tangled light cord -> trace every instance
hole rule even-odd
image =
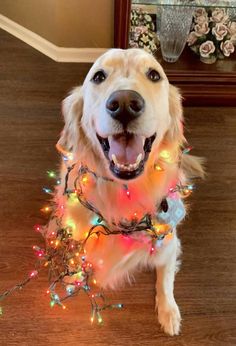
[[[113,182],[113,180],[106,177],[101,177],[84,165],[80,166],[77,177],[74,182],[74,190],[68,190],[68,182],[71,172],[75,168],[75,164],[67,165],[67,173],[65,177],[64,188],[64,194],[69,199],[72,194],[75,195],[81,205],[95,214],[97,219],[96,223],[92,224],[85,238],[78,241],[73,238],[73,231],[71,226],[63,224],[63,215],[58,216],[57,212],[58,206],[54,201],[54,205],[43,208],[43,212],[51,212],[50,220],[55,222],[56,228],[51,232],[48,226],[35,225],[34,229],[44,237],[46,247],[32,246],[37,258],[34,268],[22,281],[11,288],[0,294],[0,302],[10,295],[14,292],[23,288],[32,280],[36,278],[43,269],[48,269],[49,279],[49,286],[46,293],[50,296],[50,306],[52,307],[56,305],[66,309],[65,301],[79,295],[80,292],[84,292],[89,301],[91,309],[90,322],[96,320],[100,325],[103,321],[101,312],[107,309],[122,308],[124,304],[111,304],[105,296],[103,291],[98,289],[93,266],[87,259],[85,247],[88,240],[94,235],[121,235],[130,236],[138,232],[144,232],[150,240],[150,254],[152,255],[156,248],[156,241],[162,241],[167,236],[172,236],[173,228],[168,224],[158,223],[158,211],[157,217],[153,218],[150,214],[145,214],[139,219],[135,217],[128,222],[127,220],[121,220],[118,224],[113,222],[109,224],[98,209],[89,201],[85,197],[81,183],[84,175],[90,174],[96,179],[102,179],[105,181]],[[178,192],[186,195],[186,191],[191,192],[195,186],[191,185],[182,186],[178,184],[171,192]],[[160,211],[167,211],[169,206],[165,198],[157,209]],[[61,182],[53,171],[48,171],[48,176],[56,180],[59,185]],[[127,196],[129,199],[129,191],[127,185],[123,184],[122,188],[126,191]],[[59,284],[64,293],[59,295],[57,287]],[[44,192],[52,194],[52,190],[48,188],[43,188]],[[3,310],[0,306],[0,315],[3,314]]]

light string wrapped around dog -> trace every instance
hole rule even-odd
[[[103,322],[101,312],[106,309],[116,308],[121,309],[123,304],[110,304],[107,300],[103,292],[96,290],[96,278],[94,277],[93,264],[86,260],[86,254],[85,245],[89,238],[95,235],[98,237],[101,234],[106,236],[119,234],[127,236],[133,236],[133,234],[145,232],[150,240],[150,255],[158,248],[162,246],[163,240],[172,238],[173,230],[178,222],[184,217],[185,213],[183,204],[178,205],[178,218],[168,223],[159,222],[159,220],[165,221],[167,213],[173,202],[168,196],[162,202],[155,218],[148,214],[139,219],[136,216],[129,222],[122,220],[117,224],[113,222],[109,224],[100,212],[91,202],[86,199],[83,192],[82,183],[87,181],[87,175],[90,174],[96,179],[102,179],[105,181],[115,182],[112,179],[99,176],[87,167],[81,164],[76,178],[74,182],[74,190],[68,190],[68,181],[71,171],[75,168],[75,164],[68,164],[72,158],[71,153],[65,154],[64,152],[63,158],[67,165],[67,173],[65,177],[64,190],[64,194],[68,199],[74,195],[83,206],[93,212],[96,216],[96,223],[92,224],[84,239],[78,240],[73,239],[72,234],[72,225],[63,226],[62,220],[63,214],[63,206],[60,207],[60,214],[57,213],[59,207],[54,201],[53,205],[44,207],[42,211],[46,213],[51,212],[51,220],[54,220],[57,226],[53,232],[49,232],[48,226],[35,225],[34,229],[38,232],[41,233],[45,240],[45,248],[41,248],[37,246],[32,246],[37,258],[34,269],[31,272],[24,280],[0,295],[0,302],[15,291],[20,290],[38,275],[41,270],[48,267],[50,285],[47,292],[50,296],[50,307],[57,305],[65,309],[66,305],[63,303],[68,299],[77,296],[81,291],[85,293],[89,300],[91,308],[91,323],[96,319],[99,324]],[[194,185],[185,185],[177,184],[174,188],[170,189],[169,194],[173,194],[177,192],[183,197],[187,196],[194,190]],[[61,298],[57,293],[56,288],[59,283],[64,288],[66,293]],[[48,176],[56,180],[57,184],[62,184],[53,171],[48,171]],[[123,184],[123,188],[126,192],[127,198],[131,196],[127,185]],[[157,171],[161,171],[163,169],[156,163],[153,168]],[[48,194],[52,194],[52,190],[48,188],[43,188],[44,192]],[[191,148],[184,148],[181,154],[187,154]],[[0,306],[0,308],[0,315],[4,312]]]

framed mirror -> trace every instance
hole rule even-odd
[[[190,50],[185,48],[179,60],[174,63],[169,63],[163,60],[163,59],[159,48],[155,54],[156,59],[161,63],[171,83],[181,88],[185,105],[194,106],[236,106],[236,52],[232,56],[224,60],[219,60],[211,65],[203,64]],[[114,47],[125,49],[130,46],[130,38],[132,34],[130,30],[131,26],[131,11],[138,2],[135,0],[114,0]],[[145,5],[147,0],[139,1],[140,6]],[[152,0],[148,3],[158,4],[158,0]]]

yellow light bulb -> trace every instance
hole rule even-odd
[[[171,153],[167,150],[162,150],[159,155],[159,157],[165,161],[165,162],[169,163],[173,162],[171,155]]]
[[[45,213],[49,213],[51,209],[49,206],[46,206],[42,208],[41,211]]]
[[[83,176],[82,181],[82,183],[86,184],[88,181],[88,177],[87,176]]]
[[[156,164],[155,163],[154,168],[155,170],[160,172],[164,170],[163,169],[160,165]]]

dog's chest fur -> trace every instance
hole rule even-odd
[[[95,179],[92,174],[86,174],[86,178],[82,180],[83,197],[93,205],[94,205],[108,223],[117,223],[121,220],[129,220],[134,215],[140,219],[147,213],[154,215],[163,198],[171,186],[177,182],[178,176],[178,166],[175,164],[165,166],[163,172],[156,172],[153,168],[149,167],[147,172],[138,179],[126,184],[120,182],[105,180],[99,177]],[[129,237],[121,235],[100,235],[98,239],[96,236],[91,237],[86,244],[87,259],[92,262],[95,269],[95,276],[98,283],[102,286],[109,286],[113,287],[121,283],[125,279],[130,279],[132,273],[135,268],[141,266],[149,266],[153,263],[157,264],[157,257],[164,258],[169,251],[168,249],[172,247],[171,243],[176,241],[174,231],[174,236],[170,244],[165,246],[152,256],[150,256],[150,246],[148,243],[149,239],[142,235],[135,237]],[[65,226],[72,221],[73,227],[73,237],[77,240],[81,240],[85,237],[96,217],[96,215],[77,201],[72,200],[63,194],[63,185],[57,189],[57,206],[63,205],[63,212],[62,221]],[[72,191],[75,187],[75,183],[81,163],[77,163],[70,173],[68,183],[68,189]],[[62,181],[64,181],[66,173],[65,166],[62,170]]]

